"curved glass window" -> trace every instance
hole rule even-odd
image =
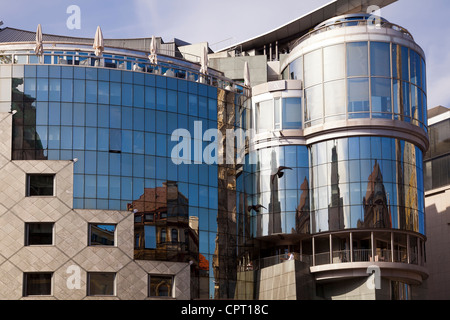
[[[290,71],[289,77],[290,75],[289,79],[296,80],[303,80],[303,57],[301,57],[293,61],[289,66],[289,73]]]
[[[405,121],[418,126],[427,130],[426,100],[426,68],[424,59],[417,52],[406,47],[395,43],[372,41],[364,42],[350,42],[332,45],[308,53],[291,62],[287,69],[291,71],[290,79],[302,79],[301,72],[303,72],[304,84],[304,116],[303,121],[306,127],[340,119],[373,118],[391,119]]]
[[[304,58],[304,85],[306,89],[311,86],[316,85],[322,82],[323,67],[322,58],[322,51],[323,50],[319,49],[305,55]]]
[[[332,45],[334,46],[325,47],[323,50],[324,80],[325,82],[331,80],[341,79],[345,77],[345,48],[344,44]]]
[[[305,125],[307,121],[310,125],[314,125],[318,119],[322,123],[323,111],[323,92],[322,85],[316,85],[316,86],[305,89]]]
[[[253,206],[260,205],[264,207],[256,209],[250,208],[249,213],[253,222],[252,225],[252,234],[257,237],[280,233],[308,233],[310,230],[310,215],[309,211],[310,205],[309,154],[306,146],[283,146],[271,148],[261,149],[256,152],[257,164],[254,171],[253,177],[254,189],[250,186],[250,190],[255,190],[255,195],[253,199],[249,199],[248,205]]]
[[[325,117],[328,118],[332,115],[334,120],[340,119],[345,119],[346,108],[345,105],[346,98],[345,91],[346,93],[345,84],[345,80],[337,80],[335,81],[331,81],[324,84],[324,93]]]
[[[371,93],[372,113],[372,117],[377,118],[392,118],[392,112],[391,89],[391,80],[384,78],[371,78]]]
[[[390,77],[391,75],[390,43],[378,42],[370,42],[370,56],[371,76],[375,76]]]
[[[407,230],[424,233],[424,207],[423,200],[424,194],[422,168],[422,151],[411,143],[396,139],[372,136],[338,139],[319,143],[310,147],[311,159],[311,231],[316,232],[356,228],[382,228]]]
[[[348,106],[349,118],[365,118],[369,117],[370,106],[369,97],[369,78],[353,78],[348,80]]]
[[[282,101],[282,129],[300,129],[302,126],[301,100],[302,98],[283,98]]]
[[[358,76],[368,76],[368,42],[352,42],[347,44],[347,77]]]
[[[268,100],[256,104],[256,123],[257,133],[260,133],[273,130],[274,120],[273,114],[274,114],[273,104],[273,100]]]
[[[301,97],[287,97],[285,98],[277,98],[255,103],[255,124],[257,133],[261,133],[269,131],[291,129],[302,129],[302,101]]]

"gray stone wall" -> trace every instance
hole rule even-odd
[[[0,113],[0,299],[63,299],[67,300],[84,299],[148,299],[148,274],[173,275],[175,279],[174,298],[184,300],[190,298],[190,269],[188,264],[157,261],[133,261],[134,239],[134,215],[126,211],[76,210],[72,209],[73,197],[73,161],[11,161],[12,114],[8,113]],[[87,297],[87,272],[116,272],[115,295],[111,297]],[[48,296],[23,297],[23,276],[25,272],[52,272],[52,294]],[[43,197],[26,197],[26,173],[46,173],[55,174],[55,195]],[[29,222],[54,222],[54,240],[52,245],[32,246],[25,246],[25,225]],[[100,246],[88,246],[88,223],[116,224],[116,243],[114,247]],[[72,274],[70,266],[80,267],[80,287],[72,289],[66,284]]]

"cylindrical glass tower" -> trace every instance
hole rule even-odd
[[[369,265],[375,263],[382,271],[382,279],[390,289],[390,297],[395,299],[399,290],[411,295],[410,285],[420,284],[427,275],[423,268],[425,232],[423,173],[422,163],[423,153],[428,149],[426,93],[426,70],[424,54],[408,31],[383,19],[362,14],[337,17],[324,22],[294,43],[289,54],[281,63],[283,79],[253,87],[253,122],[256,132],[251,149],[258,160],[253,172],[253,196],[251,205],[261,205],[259,212],[252,210],[252,236],[259,240],[260,250],[255,253],[261,261],[268,257],[294,251],[299,253],[300,260],[307,261],[324,298],[331,296],[321,281],[346,277],[362,277]]]

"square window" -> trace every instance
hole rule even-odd
[[[51,290],[52,272],[47,272],[45,273],[24,273],[23,296],[47,295],[51,295]]]
[[[115,296],[115,281],[116,273],[90,272],[88,275],[88,296]]]
[[[53,245],[53,233],[54,223],[44,222],[46,223],[26,223],[25,227],[26,233],[25,244],[26,246],[35,245]]]
[[[55,174],[27,174],[27,196],[54,196],[54,186]]]
[[[92,246],[100,245],[107,246],[115,246],[115,235],[116,225],[106,224],[89,224],[89,245]]]
[[[173,291],[174,278],[173,276],[161,275],[149,275],[149,297],[167,297],[172,298],[174,290]]]

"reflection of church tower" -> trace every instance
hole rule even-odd
[[[404,183],[404,175],[403,168],[402,164],[404,159],[403,159],[401,150],[402,150],[401,144],[405,142],[397,139],[395,142],[395,148],[397,179],[396,184],[397,182],[397,192],[398,214],[397,220],[398,225],[397,228],[401,230],[406,230],[405,200],[404,196],[405,192]]]
[[[330,230],[341,230],[345,228],[344,224],[343,205],[343,199],[340,195],[339,183],[338,162],[338,158],[336,144],[332,149],[331,175],[330,179],[331,183],[331,202],[328,207],[328,212],[329,226]]]
[[[404,176],[405,180],[403,183],[407,189],[405,192],[405,222],[407,230],[411,230],[418,231],[418,196],[417,187],[416,164],[416,154],[414,145],[409,143],[405,143],[404,154]]]
[[[281,223],[281,206],[278,193],[279,192],[278,181],[278,176],[273,176],[277,173],[278,169],[275,150],[273,150],[271,154],[271,173],[270,180],[271,178],[270,185],[270,202],[268,206],[269,214],[269,219],[268,234],[274,234],[282,232]]]
[[[391,216],[385,188],[383,182],[383,178],[379,164],[376,159],[375,162],[372,173],[369,175],[366,194],[363,199],[364,219],[364,226],[368,228],[392,228]]]
[[[310,223],[309,190],[309,186],[307,177],[305,177],[303,182],[300,187],[301,192],[300,201],[298,206],[296,210],[296,233],[310,233]]]

